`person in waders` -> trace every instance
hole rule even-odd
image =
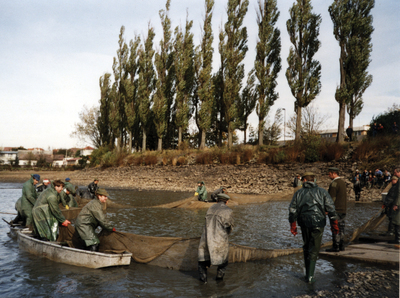
[[[222,193],[227,194],[227,191],[225,186],[221,186],[220,188],[214,191],[211,195],[211,201],[213,202],[217,202],[217,195]]]
[[[100,241],[95,232],[96,228],[99,226],[103,229],[115,232],[116,230],[107,220],[105,215],[103,211],[103,204],[105,204],[109,196],[109,195],[105,189],[98,189],[95,194],[95,198],[83,207],[75,222],[75,229],[79,236],[85,243],[88,250],[93,251],[98,251]]]
[[[325,250],[328,252],[337,252],[345,250],[344,242],[345,238],[345,221],[347,209],[347,192],[346,183],[339,175],[339,169],[334,167],[328,168],[328,173],[329,177],[332,181],[329,187],[328,191],[334,203],[338,221],[339,231],[338,235],[332,232],[332,238],[333,244],[332,248]]]
[[[99,181],[98,178],[95,178],[93,182],[92,182],[88,185],[87,189],[92,199],[95,197],[95,194],[99,187],[98,184]]]
[[[40,238],[41,240],[56,241],[58,234],[58,225],[68,226],[71,222],[67,220],[63,215],[59,207],[59,203],[62,201],[59,195],[63,190],[64,186],[63,182],[59,180],[55,180],[51,185],[51,186],[41,193],[34,206],[32,210],[33,219],[34,227],[34,234]]]
[[[400,182],[398,182],[392,187],[393,189],[393,193],[394,201],[393,206],[392,221],[393,227],[394,225],[395,240],[391,241],[389,241],[389,243],[400,244]],[[394,171],[394,175],[399,178],[400,178],[400,166],[398,166]]]
[[[305,278],[307,283],[312,283],[315,281],[314,276],[316,263],[320,249],[324,228],[326,224],[326,213],[328,214],[333,231],[336,235],[339,231],[334,204],[329,194],[325,189],[321,188],[314,182],[315,174],[311,172],[306,172],[303,176],[303,187],[295,192],[289,207],[289,221],[291,228],[291,233],[296,237],[297,231],[296,221],[300,225],[303,239],[303,251],[305,264],[306,274]]]
[[[392,236],[394,235],[393,216],[393,211],[394,201],[395,197],[396,187],[395,187],[398,182],[398,177],[394,175],[393,174],[392,181],[392,186],[389,190],[385,198],[384,203],[382,207],[383,208],[385,209],[385,213],[387,216],[389,220],[388,229],[387,233],[384,234],[384,236]]]
[[[228,264],[229,245],[228,236],[232,230],[234,225],[234,221],[232,215],[232,210],[227,206],[227,202],[231,198],[227,195],[222,193],[217,195],[217,204],[215,204],[208,209],[205,219],[205,223],[198,250],[198,268],[200,280],[205,283],[207,283],[207,267],[213,265],[218,266],[216,280],[222,280],[224,277],[226,268]]]
[[[207,202],[207,191],[205,185],[203,181],[200,181],[199,180],[197,189],[195,193],[195,196],[198,196],[198,200],[201,201]]]
[[[25,222],[25,226],[31,229],[32,229],[33,225],[32,214],[32,210],[35,204],[38,197],[38,193],[36,191],[36,185],[40,180],[40,175],[36,174],[32,174],[30,179],[23,184],[21,201],[20,206],[20,210],[17,212],[20,212],[22,219],[23,222]]]

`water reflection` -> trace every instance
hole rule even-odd
[[[111,297],[192,297],[205,296],[212,297],[221,296],[244,297],[286,297],[311,293],[317,290],[325,290],[334,289],[343,278],[343,272],[347,270],[359,270],[369,265],[361,263],[349,263],[338,260],[318,259],[316,273],[317,281],[311,290],[303,281],[304,273],[303,258],[302,254],[293,255],[256,262],[229,264],[224,282],[218,284],[214,281],[216,268],[209,269],[209,283],[205,286],[198,281],[196,272],[179,272],[148,265],[132,263],[129,267],[100,269],[96,270],[71,266],[36,257],[18,249],[18,243],[7,235],[8,226],[1,220],[0,227],[0,297],[38,296],[77,297],[88,296]],[[157,192],[118,190],[112,189],[108,191],[117,203],[132,206],[132,208],[108,210],[107,217],[118,230],[138,234],[156,236],[200,237],[206,210],[165,209],[144,207],[167,203],[189,197],[193,193]],[[236,226],[230,239],[234,243],[266,249],[276,248],[301,247],[301,234],[295,237],[291,235],[287,217],[289,202],[270,202],[264,204],[233,207]],[[359,225],[367,220],[380,208],[380,204],[367,204],[359,205],[349,204],[347,225],[349,229]],[[14,204],[21,194],[22,184],[0,184],[0,199],[2,203],[2,212],[15,212]],[[330,230],[326,229],[323,237],[324,241],[330,241]],[[7,220],[13,219],[13,215],[2,215]]]

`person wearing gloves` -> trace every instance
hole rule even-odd
[[[86,247],[91,251],[98,251],[98,249],[100,242],[94,230],[99,226],[103,229],[110,231],[116,231],[107,220],[104,213],[102,204],[105,204],[109,196],[109,195],[105,189],[98,189],[95,194],[95,198],[83,207],[75,222],[75,228],[77,232],[80,237],[85,243]]]
[[[221,186],[220,188],[214,191],[211,195],[211,201],[213,202],[217,202],[217,195],[222,193],[226,194],[227,192],[226,188],[225,186]]]
[[[65,219],[59,207],[61,199],[59,195],[63,190],[64,186],[63,182],[59,180],[52,181],[51,187],[42,192],[36,202],[32,210],[33,219],[34,227],[34,231],[35,235],[39,236],[41,240],[56,241],[58,232],[58,225],[68,226],[71,222]]]
[[[214,265],[218,266],[216,279],[221,280],[223,279],[228,262],[229,246],[228,236],[233,228],[234,222],[232,215],[232,210],[227,206],[227,202],[231,198],[227,195],[222,193],[217,195],[217,204],[215,204],[208,209],[205,219],[205,223],[198,250],[198,269],[201,282],[207,283],[207,267]]]
[[[21,202],[20,208],[21,208],[20,212],[21,212],[22,219],[25,223],[25,224],[28,228],[32,229],[33,225],[32,216],[32,210],[35,204],[38,197],[35,186],[40,180],[40,175],[36,174],[32,174],[30,179],[23,184]]]
[[[198,183],[198,187],[195,193],[195,196],[198,196],[198,200],[201,201],[207,202],[207,191],[203,181],[199,181]]]
[[[347,209],[347,192],[346,183],[343,179],[339,177],[339,169],[334,167],[328,168],[328,173],[329,177],[332,181],[329,187],[328,191],[334,203],[337,216],[338,223],[339,229],[339,234],[332,233],[332,238],[333,244],[332,248],[325,250],[328,252],[337,252],[345,250],[344,242],[345,236],[345,221]]]
[[[66,183],[64,189],[60,194],[61,202],[63,206],[67,209],[69,209],[69,207],[78,207],[78,204],[75,199],[73,195],[75,193],[75,189],[72,184],[67,185]]]
[[[303,187],[295,192],[289,207],[289,221],[291,228],[291,233],[296,237],[297,231],[296,221],[301,228],[303,243],[303,251],[305,264],[306,274],[305,278],[307,283],[312,283],[315,281],[314,276],[315,268],[321,244],[322,237],[326,221],[326,212],[330,220],[332,232],[337,235],[339,231],[335,208],[333,201],[329,194],[325,189],[321,188],[314,182],[315,174],[311,172],[306,172],[303,176]]]

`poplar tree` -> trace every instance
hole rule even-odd
[[[155,86],[155,73],[153,65],[154,50],[153,47],[153,40],[155,35],[154,28],[149,25],[147,37],[144,43],[144,47],[142,45],[139,51],[139,67],[138,90],[139,114],[140,122],[142,129],[142,152],[146,151],[147,131],[148,124],[150,112],[150,99],[153,93]]]
[[[253,111],[255,107],[257,99],[254,86],[255,81],[254,70],[251,70],[248,76],[246,85],[243,89],[237,105],[238,115],[240,122],[241,126],[239,127],[244,133],[244,144],[246,144],[246,135],[248,124],[248,118]]]
[[[320,42],[318,39],[321,16],[313,13],[312,12],[311,0],[296,0],[290,10],[290,18],[287,22],[287,29],[292,45],[287,59],[289,66],[286,72],[286,77],[292,93],[295,98],[295,111],[297,115],[296,124],[295,142],[300,140],[302,112],[302,108],[306,107],[320,93],[321,85],[320,79],[321,75],[321,66],[319,61],[312,59],[320,47]]]
[[[375,1],[367,0],[335,0],[329,8],[329,11],[334,27],[333,33],[340,46],[340,56],[339,60],[340,68],[340,85],[336,88],[335,98],[339,105],[339,116],[337,142],[343,142],[344,138],[345,124],[345,110],[347,105],[350,121],[350,126],[353,127],[353,120],[361,111],[363,107],[362,95],[372,82],[372,76],[368,74],[367,69],[370,62],[370,54],[372,50],[371,37],[373,30],[372,22],[373,20],[370,11],[374,7]]]
[[[111,79],[110,81],[111,73],[106,73],[100,77],[99,81],[100,89],[100,111],[99,116],[97,122],[99,133],[100,135],[101,145],[109,145],[114,143],[112,135],[112,130],[110,126],[110,103],[111,99],[110,95],[111,91]]]
[[[256,110],[259,119],[258,134],[259,146],[262,146],[264,138],[263,135],[265,120],[270,108],[278,98],[279,94],[275,90],[277,83],[277,78],[281,68],[281,56],[280,58],[281,47],[280,30],[275,26],[280,13],[277,9],[277,0],[264,0],[264,3],[260,0],[258,2],[257,20],[258,30],[258,41],[256,47],[256,57],[254,65],[256,75],[258,82],[256,86],[257,105]]]
[[[197,94],[199,103],[199,107],[196,111],[197,114],[196,121],[200,130],[201,136],[200,149],[204,149],[206,141],[206,133],[211,124],[211,112],[213,104],[213,87],[211,71],[212,73],[212,60],[213,50],[212,46],[213,38],[211,20],[212,22],[212,13],[214,4],[214,0],[205,0],[205,14],[203,26],[201,47],[197,57],[199,66],[198,73],[198,81]]]
[[[120,30],[119,39],[118,43],[119,47],[117,51],[117,57],[114,57],[113,62],[113,70],[114,76],[113,93],[111,106],[110,121],[114,132],[118,139],[117,144],[118,149],[123,147],[124,142],[124,138],[126,125],[125,104],[126,97],[125,86],[125,81],[127,77],[126,68],[127,59],[128,53],[128,47],[124,40],[124,34],[125,28],[123,25]]]
[[[135,40],[130,40],[130,53],[129,58],[127,62],[127,71],[129,74],[129,80],[127,80],[126,89],[126,94],[125,111],[127,122],[127,129],[129,133],[129,152],[132,152],[133,135],[137,132],[138,128],[138,110],[139,106],[138,97],[138,83],[139,61],[139,53],[140,37],[135,35]]]
[[[160,42],[160,52],[155,54],[155,65],[157,72],[156,92],[154,96],[152,109],[154,114],[154,123],[156,127],[158,139],[158,150],[162,151],[162,140],[168,127],[168,123],[170,120],[171,109],[173,102],[173,73],[172,69],[173,65],[173,56],[171,38],[171,21],[168,15],[170,4],[170,0],[167,0],[165,10],[160,10],[159,13],[163,30],[163,38]]]
[[[233,140],[233,133],[238,123],[236,105],[242,85],[242,81],[244,77],[244,65],[242,62],[244,59],[248,49],[247,44],[247,31],[246,27],[242,27],[243,21],[248,9],[249,1],[247,0],[228,0],[228,4],[227,11],[228,19],[224,26],[224,29],[220,38],[220,52],[224,60],[223,77],[223,100],[225,111],[225,119],[228,125],[228,148],[232,148]]]
[[[189,117],[189,104],[192,96],[194,85],[194,54],[193,33],[190,32],[193,22],[186,19],[185,34],[177,27],[175,30],[175,57],[176,81],[176,125],[178,128],[178,146],[181,145],[183,130],[188,127]]]

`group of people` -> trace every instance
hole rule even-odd
[[[301,187],[295,192],[289,206],[289,220],[291,233],[296,237],[298,224],[301,228],[303,243],[303,251],[306,275],[305,276],[306,282],[311,283],[315,281],[314,275],[327,215],[330,222],[333,246],[326,251],[337,252],[345,250],[345,222],[347,210],[347,194],[345,181],[340,177],[338,168],[332,167],[328,169],[328,176],[332,180],[327,191],[316,184],[316,175],[312,172],[305,172],[299,182]],[[233,210],[227,206],[230,198],[227,194],[226,187],[223,186],[212,194],[212,200],[216,202],[208,210],[205,217],[205,222],[198,250],[198,267],[199,277],[202,282],[207,283],[207,268],[212,265],[217,266],[216,280],[223,280],[228,263],[229,247],[228,237],[234,227]],[[18,210],[26,219],[26,226],[33,225],[34,232],[40,239],[56,241],[58,225],[67,226],[72,223],[64,217],[59,207],[61,200],[60,194],[67,191],[69,180],[65,182],[58,180],[48,183],[39,196],[35,186],[40,180],[40,175],[34,174],[24,185],[21,206]],[[107,200],[109,196],[106,190],[98,188],[98,181],[96,178],[92,185],[95,189],[95,198],[83,207],[75,222],[75,229],[90,251],[97,251],[100,242],[94,230],[99,226],[109,231],[116,231],[105,218],[102,206]],[[400,244],[400,183],[396,183],[400,175],[400,167],[396,167],[394,171],[393,185],[387,195],[384,206],[390,219],[390,226],[395,236],[393,243]],[[207,192],[203,181],[199,181],[195,195],[202,201],[207,201]]]
[[[310,283],[314,282],[314,275],[316,262],[321,243],[323,231],[326,224],[326,214],[329,218],[332,234],[333,247],[326,251],[333,252],[337,252],[345,250],[344,240],[345,222],[347,207],[347,194],[345,181],[339,177],[339,169],[332,167],[328,169],[328,176],[332,181],[329,187],[328,191],[317,186],[315,182],[315,174],[311,172],[304,173],[302,180],[302,188],[295,192],[289,207],[289,220],[291,227],[291,232],[295,237],[297,234],[297,227],[296,222],[301,227],[303,242],[303,249],[306,272],[306,281]],[[390,225],[395,235],[395,239],[389,242],[399,244],[400,242],[400,192],[399,183],[395,182],[387,195],[384,207],[387,208],[390,215]],[[400,176],[400,166],[394,169],[394,175],[397,179],[391,181],[397,181]]]
[[[60,225],[66,227],[72,223],[65,218],[60,208],[60,204],[67,209],[71,207],[79,207],[75,197],[77,188],[70,182],[71,178],[66,178],[64,182],[60,180],[51,181],[48,179],[43,179],[43,183],[39,185],[40,175],[36,174],[32,174],[30,179],[24,183],[22,191],[22,196],[17,202],[15,206],[18,214],[12,223],[22,222],[22,224],[32,230],[35,237],[45,241],[56,241],[58,234],[58,228]],[[100,242],[94,230],[99,226],[110,231],[116,231],[106,219],[102,206],[107,200],[109,196],[106,190],[98,188],[98,181],[97,177],[87,188],[94,191],[94,199],[84,206],[75,221],[75,229],[79,237],[85,244],[88,250],[93,251],[97,251]]]
[[[380,123],[379,124],[375,123],[373,124],[371,128],[372,132],[372,136],[374,137],[379,135],[383,135],[390,132],[394,134],[398,134],[399,130],[399,128],[396,122],[393,122],[393,124],[389,130],[385,130],[384,126]]]
[[[352,180],[357,202],[360,198],[361,191],[364,187],[368,189],[375,188],[379,188],[379,189],[387,187],[392,181],[392,174],[387,170],[381,171],[383,170],[377,169],[374,171],[365,169],[362,173],[358,170],[354,173]]]

